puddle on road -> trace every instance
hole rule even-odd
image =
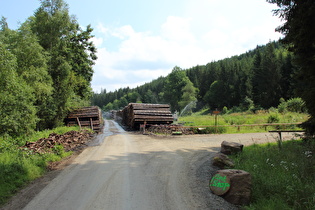
[[[105,124],[102,133],[97,135],[89,144],[88,142],[88,146],[97,146],[103,143],[104,139],[107,137],[112,135],[125,133],[125,130],[116,122],[112,120],[105,120]]]

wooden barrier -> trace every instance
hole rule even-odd
[[[288,132],[292,132],[296,133],[301,132],[305,132],[305,130],[271,130],[268,132],[274,133],[278,133],[279,135],[279,139],[281,143],[282,141],[282,133]]]

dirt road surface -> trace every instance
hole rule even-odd
[[[131,209],[143,210],[152,209],[160,210],[165,209],[236,209],[236,207],[226,202],[221,198],[212,194],[208,186],[209,180],[214,173],[216,169],[211,167],[211,156],[219,151],[222,140],[240,142],[246,145],[256,143],[270,142],[275,141],[277,134],[262,133],[246,134],[206,135],[159,137],[126,132],[114,121],[106,121],[104,133],[98,137],[91,146],[87,148],[78,156],[74,159],[72,163],[63,170],[52,180],[26,205],[19,207],[27,210],[42,209],[74,210],[87,209],[106,209],[110,210]],[[11,200],[11,204],[3,209],[18,209]],[[287,134],[282,138],[292,138]]]

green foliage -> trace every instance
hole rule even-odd
[[[267,121],[267,123],[277,123],[281,120],[280,119],[277,113],[273,113],[269,115]]]
[[[211,105],[215,108],[220,108],[226,105],[224,102],[225,102],[223,90],[224,90],[223,83],[222,81],[214,81],[210,86],[209,90],[206,94],[204,98],[204,100],[208,102],[209,106],[211,106]]]
[[[157,97],[151,89],[148,89],[148,90],[145,94],[143,98],[143,103],[151,103],[155,104],[158,103],[158,99]]]
[[[280,100],[281,103],[278,106],[278,110],[280,113],[291,112],[306,113],[306,109],[305,102],[300,98],[292,98],[286,101],[284,100]]]
[[[108,111],[113,110],[113,104],[111,103],[109,103],[101,109],[104,111]]]
[[[280,104],[278,105],[278,109],[279,113],[286,113],[288,111],[287,108],[287,103],[282,97],[280,100]]]
[[[68,156],[72,154],[71,152],[65,152],[63,147],[61,145],[57,145],[53,150],[53,153],[40,154],[36,154],[26,149],[19,149],[20,146],[24,145],[27,140],[31,142],[36,141],[41,138],[47,138],[50,133],[54,133],[61,134],[65,133],[71,130],[79,130],[79,127],[59,127],[52,130],[47,130],[39,132],[34,132],[32,135],[13,138],[7,135],[0,137],[0,177],[1,175],[0,184],[0,206],[3,204],[19,189],[29,182],[41,176],[46,172],[46,168],[49,162],[61,160],[64,157]]]
[[[315,150],[315,146],[314,142],[304,143],[301,141],[285,141],[282,146],[282,150],[279,150],[276,143],[263,145],[255,145],[245,147],[242,153],[233,157],[236,164],[235,168],[247,171],[252,175],[252,203],[245,209],[276,209],[276,207],[282,209],[314,209],[314,198],[315,178],[313,175],[315,171],[314,165],[315,161],[314,154]]]
[[[255,106],[253,100],[247,96],[244,98],[243,104],[242,102],[241,106],[244,110],[245,111],[249,111],[253,112],[255,110]]]
[[[294,60],[300,69],[296,73],[296,77],[298,78],[297,87],[297,94],[305,101],[307,109],[311,117],[308,122],[304,124],[305,127],[310,135],[315,134],[315,95],[314,82],[315,74],[314,70],[315,66],[315,62],[314,58],[315,54],[315,27],[314,22],[315,6],[315,2],[312,0],[299,1],[295,0],[268,0],[268,2],[276,4],[279,8],[274,13],[284,20],[284,24],[278,27],[278,31],[285,35],[283,42],[286,43],[294,54]]]
[[[192,82],[189,80],[188,80],[186,85],[182,88],[182,94],[183,92],[181,99],[178,103],[182,111],[189,103],[191,103],[196,102],[197,100],[196,96],[197,96],[198,89],[194,87]],[[195,105],[191,107],[191,108],[195,108]]]
[[[228,109],[225,105],[222,110],[222,114],[227,114],[228,113]]]
[[[188,84],[189,80],[185,72],[180,68],[176,66],[168,76],[166,79],[166,82],[164,90],[164,97],[165,101],[168,101],[171,106],[171,110],[173,111],[178,110],[176,111],[181,110],[182,107],[179,104],[183,95],[183,91],[184,87]]]
[[[68,6],[63,0],[49,1],[51,0],[44,0],[34,14],[34,16],[30,17],[16,30],[10,30],[4,16],[0,22],[0,40],[1,50],[0,60],[2,81],[0,83],[1,127],[0,135],[7,132],[11,135],[20,135],[24,132],[29,132],[35,128],[41,130],[54,127],[63,124],[63,119],[69,110],[89,105],[89,100],[92,94],[90,84],[93,73],[92,67],[96,58],[96,48],[91,41],[93,29],[88,25],[86,30],[82,30],[74,17],[69,15]]]
[[[52,100],[53,87],[52,86],[52,79],[48,72],[47,63],[47,54],[37,41],[37,37],[31,31],[29,22],[24,22],[21,26],[17,31],[14,36],[10,43],[8,43],[9,47],[16,56],[18,65],[17,69],[17,73],[23,78],[30,87],[32,91],[33,96],[35,97],[34,106],[36,106],[36,114],[39,119],[37,123],[37,129],[42,129],[46,128],[45,124],[52,119],[47,111],[47,107],[49,107],[47,103]]]
[[[265,50],[261,52],[258,52],[255,58],[253,72],[254,73],[253,78],[254,103],[257,104],[266,109],[272,106],[276,106],[281,96],[281,89],[280,85],[281,75],[279,63],[276,55],[275,48],[275,43],[268,43]]]
[[[196,134],[219,134],[226,133],[227,130],[226,127],[208,127],[204,128],[192,128],[193,132]]]
[[[255,113],[251,112],[247,112],[235,113],[219,115],[217,117],[219,127],[222,126],[230,126],[226,128],[226,133],[245,133],[262,132],[266,132],[267,130],[278,129],[280,126],[248,126],[254,124],[266,124],[271,114],[275,118],[274,122],[283,123],[299,123],[304,121],[308,119],[308,115],[304,113],[298,113],[288,112],[284,114],[269,113],[268,111]],[[209,126],[215,126],[215,119],[214,115],[209,115],[209,111],[204,110],[193,114],[189,116],[183,116],[179,117],[179,123],[183,123],[187,126],[200,126],[204,127]],[[291,126],[286,125],[283,129],[299,129],[293,125]],[[248,125],[244,127],[239,127],[238,125]]]
[[[292,112],[296,112],[301,113],[305,112],[306,108],[305,106],[305,102],[300,98],[292,98],[287,101],[287,107],[288,111]]]
[[[0,176],[2,177],[0,180],[0,205],[2,204],[10,197],[15,193],[15,190],[21,187],[26,183],[42,175],[45,170],[43,166],[45,165],[38,155],[35,155],[31,157],[25,158],[24,152],[16,151],[11,150],[10,152],[5,152],[0,154]]]
[[[296,85],[296,71],[298,68],[293,62],[294,56],[279,42],[272,42],[264,46],[257,46],[255,49],[241,55],[209,63],[205,65],[197,66],[184,70],[176,66],[171,73],[166,77],[161,77],[157,79],[133,89],[128,88],[124,88],[111,92],[102,91],[93,95],[92,104],[102,107],[109,103],[113,103],[116,100],[121,100],[124,96],[130,104],[131,101],[125,96],[133,92],[137,92],[142,102],[149,103],[164,103],[171,104],[172,110],[180,111],[188,100],[183,101],[183,89],[190,80],[194,87],[198,89],[197,96],[196,110],[209,107],[222,109],[225,105],[230,112],[237,112],[248,111],[253,112],[258,109],[268,109],[272,106],[276,107],[281,97],[287,100],[294,97],[294,89]],[[186,94],[187,99],[190,94]]]
[[[35,115],[34,98],[31,89],[22,78],[18,76],[16,71],[17,67],[16,59],[14,55],[10,53],[10,51],[5,49],[0,41],[0,105],[1,109],[0,114],[0,135],[7,134],[14,136],[20,135],[22,133],[28,133],[32,132],[35,127],[37,119]]]
[[[129,102],[130,103],[138,103],[136,102],[141,101],[141,97],[139,93],[135,91],[128,93],[126,97],[119,98],[122,100],[126,99],[125,101]],[[125,103],[124,102],[122,107],[126,106],[128,103],[127,104]]]
[[[49,56],[47,61],[49,74],[53,80],[52,88],[53,86],[52,100],[50,100],[51,105],[47,107],[48,111],[52,115],[52,119],[47,123],[47,127],[53,127],[61,124],[67,112],[71,109],[81,107],[88,104],[87,102],[91,94],[90,84],[93,73],[92,67],[96,58],[96,48],[90,40],[93,36],[91,35],[92,29],[89,25],[85,31],[81,29],[75,18],[69,15],[68,6],[63,0],[52,1],[46,0],[41,2],[41,6],[35,12],[34,17],[30,18],[30,27],[33,33],[37,36],[39,44],[42,46]]]

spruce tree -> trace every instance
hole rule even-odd
[[[295,61],[299,68],[297,75],[300,84],[298,86],[298,93],[306,103],[308,111],[311,117],[305,125],[309,134],[314,135],[315,131],[315,66],[315,4],[315,0],[266,0],[270,3],[278,4],[279,9],[275,10],[275,14],[285,21],[283,25],[277,28],[277,30],[285,35],[285,37],[283,41],[289,45],[290,49],[295,54]]]

